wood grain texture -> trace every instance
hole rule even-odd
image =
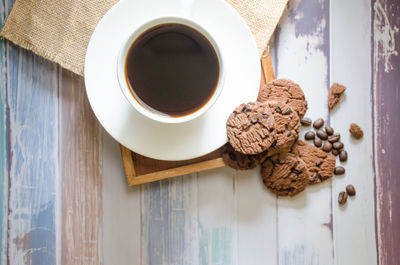
[[[4,229],[7,225],[7,219],[8,215],[7,211],[8,203],[8,164],[8,147],[7,118],[7,100],[6,96],[7,88],[7,82],[6,73],[7,69],[6,60],[6,43],[4,40],[0,40],[0,110],[0,264],[6,264],[7,243],[5,235],[6,229]],[[6,15],[6,9],[2,0],[0,3],[0,24],[2,25]]]
[[[371,72],[371,3],[361,0],[348,1],[340,0],[330,3],[331,11],[331,19],[330,34],[331,38],[330,83],[338,82],[348,87],[345,94],[339,103],[331,112],[331,126],[341,133],[341,139],[348,153],[348,159],[346,163],[336,162],[346,167],[346,174],[335,177],[332,185],[333,211],[334,238],[335,244],[335,257],[337,264],[375,264],[377,259],[376,253],[375,234],[373,230],[375,209],[374,202],[374,180],[372,154],[373,149],[372,138],[372,127]],[[337,201],[339,192],[344,190],[347,184],[353,184],[357,190],[356,197],[350,198],[344,207],[340,207]],[[364,139],[356,140],[350,136],[349,127],[352,122],[359,124],[364,129]]]
[[[60,132],[60,153],[61,191],[61,264],[66,265],[71,264],[100,264],[102,258],[100,251],[102,247],[101,243],[102,211],[102,157],[100,125],[92,112],[85,92],[83,78],[62,69],[60,76],[61,94],[60,117],[61,121]]]
[[[380,264],[390,265],[399,264],[400,260],[400,251],[397,249],[400,244],[400,196],[397,191],[400,187],[400,181],[399,177],[400,167],[400,157],[399,153],[400,145],[397,139],[397,133],[400,132],[400,121],[398,115],[400,112],[400,70],[400,2],[394,0],[376,1],[372,1],[372,18],[373,48],[372,53],[373,59],[372,72],[373,70],[374,125],[375,129],[374,133],[375,147],[374,157],[375,161],[376,179],[377,232],[378,234],[378,260]]]
[[[7,79],[6,105],[8,110],[7,119],[8,143],[9,147],[8,158],[8,211],[6,232],[7,236],[6,264],[54,264],[56,260],[56,214],[55,210],[56,202],[56,188],[58,180],[58,161],[57,157],[58,151],[58,102],[57,67],[47,61],[7,43],[6,47]]]
[[[295,0],[289,2],[288,10],[283,14],[275,39],[276,75],[280,78],[288,78],[297,81],[304,91],[308,104],[308,110],[306,115],[314,120],[322,116],[329,124],[329,116],[327,102],[327,93],[329,86],[329,1],[301,1]],[[334,252],[332,222],[332,216],[331,179],[323,183],[307,187],[305,191],[292,198],[278,198],[276,211],[277,235],[276,247],[277,251],[277,264],[334,264]],[[310,128],[302,128],[300,139],[302,139],[305,130]]]

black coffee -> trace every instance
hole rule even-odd
[[[199,32],[185,25],[172,23],[155,26],[143,33],[131,46],[126,59],[125,72],[127,81],[133,95],[140,104],[151,111],[164,115],[176,117],[188,115],[194,112],[206,104],[215,92],[219,77],[219,64],[216,52],[210,42]]]

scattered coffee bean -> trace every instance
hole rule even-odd
[[[292,134],[292,132],[290,131],[287,132],[287,137],[290,137]]]
[[[336,156],[339,155],[340,151],[335,149],[333,149],[332,152],[332,154]]]
[[[310,126],[312,124],[312,120],[310,118],[306,117],[305,117],[300,121],[303,126]]]
[[[324,124],[324,120],[322,118],[318,118],[320,119],[315,120],[313,124],[313,127],[317,129],[321,128]]]
[[[319,138],[323,140],[327,140],[328,136],[326,132],[322,130],[318,130],[316,134],[317,134]]]
[[[276,107],[275,110],[277,113],[282,114],[282,109],[281,111],[280,107]]]
[[[322,145],[322,140],[320,139],[321,138],[315,137],[314,141],[314,145],[317,147],[321,147]]]
[[[256,118],[252,119],[251,122],[252,124],[256,124],[258,121],[258,119]]]
[[[333,144],[333,148],[339,150],[343,148],[344,146],[345,145],[341,142],[339,140],[338,142],[334,142]]]
[[[316,166],[318,167],[323,163],[319,160],[316,161]]]
[[[347,160],[348,156],[346,151],[345,150],[341,150],[339,154],[339,157],[340,161],[344,162],[345,161]]]
[[[346,191],[349,196],[354,196],[356,193],[356,191],[353,185],[350,184],[346,186]]]
[[[338,198],[338,202],[340,205],[344,205],[347,201],[348,196],[346,192],[342,191],[339,194]]]
[[[337,133],[333,135],[328,137],[328,141],[332,143],[336,142],[340,140],[340,135],[341,134]]]
[[[313,131],[309,131],[305,133],[305,139],[307,140],[311,140],[315,138],[315,133]]]
[[[323,146],[322,149],[322,150],[326,152],[330,152],[332,149],[332,144],[330,142],[326,141]]]
[[[327,125],[326,127],[325,125],[325,131],[329,137],[330,136],[333,135],[334,131],[334,130],[331,126]]]
[[[336,168],[335,166],[334,173],[336,175],[341,175],[345,173],[345,168],[341,166],[337,166]]]

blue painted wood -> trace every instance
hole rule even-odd
[[[10,153],[7,162],[9,166],[6,176],[8,180],[8,191],[7,242],[6,253],[7,257],[7,264],[54,264],[56,259],[55,218],[55,208],[58,167],[58,99],[58,81],[57,77],[58,70],[55,65],[28,52],[20,49],[7,42],[6,47],[6,58],[5,62],[7,66],[6,78],[7,82],[6,88],[7,126]]]
[[[0,110],[0,263],[4,264],[6,259],[5,256],[6,251],[5,237],[4,239],[5,232],[7,212],[7,177],[6,177],[8,170],[7,160],[8,154],[7,135],[7,119],[6,112],[7,114],[6,95],[6,77],[4,73],[6,73],[5,54],[5,41],[1,39],[0,44]],[[0,14],[1,26],[3,23],[5,14],[4,9],[3,3],[0,3]]]

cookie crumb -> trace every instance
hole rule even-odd
[[[346,87],[342,85],[337,83],[333,83],[329,90],[328,95],[328,104],[330,109],[334,109],[332,108],[340,101],[341,95],[345,92],[346,88]]]
[[[356,124],[355,123],[351,123],[350,126],[349,130],[350,132],[354,138],[359,139],[363,137],[363,132],[361,128]]]

